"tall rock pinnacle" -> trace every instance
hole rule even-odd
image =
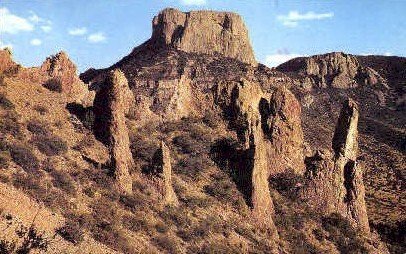
[[[111,156],[111,162],[115,177],[118,185],[121,190],[126,193],[132,193],[132,181],[129,173],[130,169],[134,166],[134,162],[132,156],[129,146],[130,146],[128,131],[125,121],[125,116],[128,112],[129,106],[129,102],[132,94],[129,89],[127,81],[123,73],[119,70],[115,70],[110,72],[100,90],[97,92],[94,103],[95,123],[95,136],[109,147]]]
[[[362,169],[357,162],[358,143],[357,139],[358,133],[357,129],[359,114],[358,107],[356,103],[350,99],[344,102],[336,127],[332,145],[334,156],[331,156],[328,151],[324,153],[319,153],[312,157],[307,159],[308,172],[310,177],[309,181],[302,192],[302,196],[311,204],[327,214],[334,213],[338,213],[349,220],[350,223],[364,232],[370,232],[365,201],[365,189],[362,177]]]
[[[226,57],[234,58],[246,63],[253,65],[257,64],[249,39],[248,32],[242,19],[238,14],[227,12],[201,11],[194,11],[185,13],[175,9],[165,9],[158,14],[153,20],[153,34],[151,40],[154,44],[172,47],[189,53],[220,54]]]

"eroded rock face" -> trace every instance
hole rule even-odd
[[[357,163],[358,143],[357,139],[358,135],[357,127],[359,114],[358,107],[355,102],[349,99],[343,105],[337,124],[332,144],[333,154],[328,151],[317,152],[315,156],[306,159],[308,168],[307,175],[310,179],[307,185],[302,191],[302,195],[308,202],[327,214],[334,213],[338,213],[349,220],[352,225],[366,232],[369,232],[368,216],[367,215],[365,201],[365,191],[362,176],[362,169]]]
[[[169,205],[176,206],[179,204],[177,197],[173,189],[172,184],[172,170],[170,153],[169,149],[166,144],[162,141],[161,144],[160,152],[161,166],[161,174],[163,181],[162,187],[163,199],[165,205]]]
[[[110,149],[111,163],[118,186],[124,193],[132,193],[132,180],[129,172],[134,165],[134,163],[130,149],[130,145],[125,115],[127,114],[130,107],[130,103],[133,98],[126,79],[123,73],[119,70],[115,70],[110,72],[100,90],[97,92],[94,103],[94,112],[95,116],[94,131],[96,137]]]
[[[58,54],[48,57],[41,66],[39,70],[46,74],[48,78],[43,85],[48,89],[66,94],[70,102],[78,102],[88,100],[93,100],[94,94],[90,95],[88,90],[86,86],[79,78],[77,74],[77,69],[74,63],[69,59],[68,55],[64,52],[59,52]]]
[[[322,55],[317,55],[310,57],[304,57],[293,59],[277,67],[278,70],[287,73],[298,73],[300,79],[303,87],[308,89],[320,87],[351,88],[356,87],[360,84],[373,85],[381,84],[386,86],[385,81],[377,72],[370,68],[362,66],[355,56],[350,55],[339,52],[335,52]]]
[[[223,82],[218,84],[215,91],[215,102],[223,108],[230,122],[230,127],[236,131],[240,141],[242,149],[236,152],[238,158],[231,158],[228,164],[238,177],[235,181],[251,206],[255,219],[274,227],[272,216],[274,212],[273,203],[270,194],[268,180],[270,176],[293,169],[298,174],[304,174],[303,135],[300,117],[300,104],[289,90],[283,87],[275,90],[271,93],[263,92],[260,85],[243,79],[239,82]]]
[[[12,53],[10,49],[7,48],[5,49],[0,50],[0,74],[9,72],[16,69],[18,65],[13,61],[12,57]]]
[[[170,46],[189,53],[220,54],[226,57],[235,58],[243,62],[254,65],[257,64],[249,41],[248,32],[241,17],[237,14],[228,12],[200,11],[193,11],[185,13],[175,9],[165,9],[156,16],[153,20],[153,34],[151,39],[154,44]]]

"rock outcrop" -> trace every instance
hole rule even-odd
[[[307,159],[307,164],[308,168],[307,175],[309,181],[301,194],[305,200],[319,210],[327,214],[333,213],[337,213],[348,219],[353,226],[358,228],[365,232],[369,232],[369,228],[368,219],[364,197],[365,197],[365,191],[362,176],[362,168],[357,164],[358,143],[357,138],[358,134],[357,127],[359,114],[358,107],[355,102],[349,99],[343,105],[337,124],[332,144],[333,154],[328,151],[319,151],[312,157]]]
[[[94,131],[96,137],[110,149],[111,161],[112,168],[119,187],[124,193],[132,193],[132,179],[129,172],[134,167],[134,163],[130,149],[130,145],[127,126],[125,117],[129,110],[131,101],[133,100],[131,91],[129,89],[127,81],[123,73],[119,69],[109,73],[104,83],[96,95],[94,102],[94,112],[95,116]]]
[[[380,84],[386,86],[386,81],[373,69],[361,65],[355,56],[338,52],[331,53],[309,57],[302,57],[293,59],[278,66],[277,70],[287,73],[293,74],[301,81],[301,86],[307,89],[332,87],[337,88],[352,88],[356,87],[360,84],[372,85],[376,85]]]
[[[173,188],[172,183],[172,173],[171,158],[169,149],[166,144],[162,141],[161,146],[159,150],[160,167],[160,171],[159,174],[160,174],[163,181],[161,185],[161,191],[163,195],[163,201],[165,205],[177,206],[179,203],[176,195]]]
[[[94,98],[94,94],[89,94],[87,87],[79,78],[77,74],[77,69],[74,63],[71,61],[66,53],[62,51],[58,53],[47,58],[41,66],[40,71],[44,72],[48,78],[43,85],[50,90],[66,94],[68,98],[69,102],[81,102],[91,100]]]
[[[193,11],[185,13],[175,9],[165,9],[156,16],[153,20],[153,34],[151,40],[155,45],[162,45],[172,47],[190,53],[219,54],[227,57],[234,58],[246,63],[253,65],[257,64],[249,41],[248,32],[242,19],[238,14],[227,12],[201,11]]]
[[[240,189],[244,193],[248,203],[252,208],[253,215],[257,220],[274,228],[272,217],[274,213],[273,203],[270,194],[268,180],[270,176],[293,169],[298,174],[304,174],[303,133],[301,128],[300,105],[292,93],[284,87],[275,90],[271,93],[263,92],[259,84],[242,79],[239,83],[233,82],[227,82],[219,83],[215,90],[215,102],[222,107],[230,122],[230,127],[236,131],[240,141],[242,149],[235,152],[238,156],[231,158],[229,163],[230,169],[237,176],[235,180]]]
[[[6,49],[0,49],[0,75],[4,73],[12,72],[16,70],[17,70],[18,66],[13,60],[12,57],[12,53],[10,49],[8,48],[4,48]]]

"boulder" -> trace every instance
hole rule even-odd
[[[228,12],[200,11],[183,12],[170,8],[162,10],[153,20],[153,34],[151,40],[155,45],[172,47],[189,53],[218,54],[228,57],[237,59],[245,63],[253,65],[257,65],[249,39],[247,29],[241,17],[237,14]]]
[[[123,73],[119,70],[115,70],[110,72],[101,88],[96,94],[94,102],[94,112],[95,116],[94,131],[96,137],[109,148],[110,152],[112,169],[118,185],[121,190],[125,193],[132,193],[132,180],[129,172],[134,167],[134,163],[130,149],[130,145],[127,126],[126,125],[126,115],[128,112],[132,98],[132,94],[130,90],[126,79]]]

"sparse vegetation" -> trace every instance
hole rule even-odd
[[[30,172],[37,172],[39,168],[40,164],[37,158],[29,148],[28,149],[29,145],[22,143],[14,143],[8,145],[8,149],[13,160],[16,164],[22,167],[25,171]]]
[[[63,154],[67,152],[68,151],[68,147],[66,141],[63,140],[59,137],[52,134],[48,134],[44,135],[35,135],[32,140],[32,141],[39,150],[43,153],[48,156],[53,156]]]
[[[62,82],[60,78],[52,78],[48,80],[43,84],[43,86],[51,91],[57,92],[60,93],[62,92]]]

